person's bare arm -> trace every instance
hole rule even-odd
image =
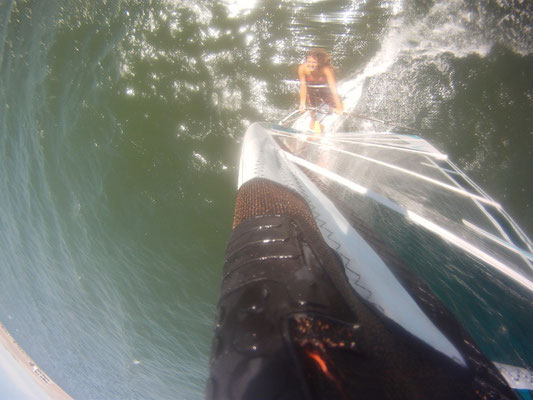
[[[325,75],[335,103],[336,109],[335,111],[339,114],[342,114],[343,110],[343,106],[340,100],[336,87],[336,83],[332,69],[329,67],[324,67],[323,70],[324,75]]]
[[[304,112],[306,108],[307,90],[307,86],[305,74],[305,64],[301,64],[298,69],[298,75],[300,82],[300,103],[299,108],[300,112]]]

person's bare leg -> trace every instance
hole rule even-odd
[[[310,116],[311,118],[309,128],[310,130],[314,130],[314,128],[316,120],[316,113],[314,111],[310,111]]]

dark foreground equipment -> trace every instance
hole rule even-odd
[[[461,355],[462,359],[452,359],[408,332],[358,295],[346,278],[345,270],[336,252],[325,243],[306,201],[298,193],[267,179],[255,178],[242,185],[237,196],[233,233],[228,244],[217,314],[207,393],[207,398],[219,400],[304,399],[510,399],[516,397],[492,363],[483,355],[469,335],[427,287],[415,277],[363,225],[356,227],[408,290],[418,305]]]

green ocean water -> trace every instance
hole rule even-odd
[[[457,1],[198,1],[0,1],[0,320],[31,357],[67,392],[78,399],[142,398],[203,399],[225,243],[231,231],[241,137],[252,121],[277,121],[297,104],[296,69],[310,46],[324,46],[331,52],[338,80],[360,80],[357,113],[413,126],[506,208],[528,234],[533,234],[533,32],[533,5],[515,0],[480,3]],[[507,362],[533,369],[532,343],[518,344]],[[532,323],[524,322],[520,337],[533,333]],[[530,315],[532,304],[528,299],[520,303]],[[469,305],[453,304],[458,310]]]

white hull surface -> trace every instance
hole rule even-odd
[[[2,390],[0,398],[14,400],[67,400],[72,398],[66,393],[43,371],[38,367],[28,355],[24,352],[2,324],[0,324],[0,386]]]

